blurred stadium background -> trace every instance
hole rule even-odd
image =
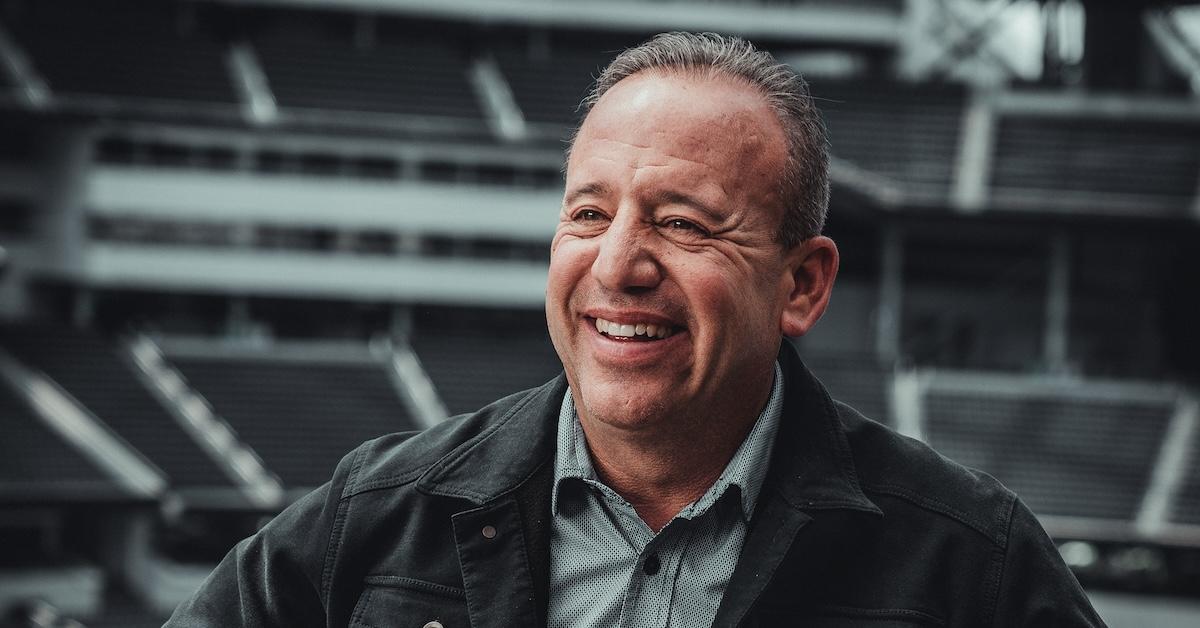
[[[716,30],[746,35],[807,74],[831,130],[834,190],[830,232],[845,257],[831,310],[800,350],[835,395],[958,460],[996,475],[1031,504],[1112,626],[1200,626],[1200,6],[1177,2],[953,0],[301,0],[139,1],[0,0],[0,548],[0,616],[12,626],[156,627],[234,543],[327,477],[343,452],[376,434],[422,427],[549,378],[560,370],[544,329],[542,306],[550,236],[560,198],[563,142],[590,79],[615,52],[663,29]]]

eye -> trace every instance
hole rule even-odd
[[[593,222],[605,220],[605,216],[598,210],[588,208],[584,208],[576,212],[573,217],[574,221],[585,222]]]
[[[667,229],[694,233],[694,234],[708,236],[707,230],[693,222],[682,218],[671,218],[666,220],[662,223]]]

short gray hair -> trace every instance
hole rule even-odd
[[[623,51],[600,73],[592,89],[580,105],[583,120],[607,91],[622,80],[643,71],[656,69],[697,73],[718,73],[742,80],[761,93],[778,118],[788,141],[788,160],[780,181],[780,195],[784,204],[784,216],[777,239],[787,248],[821,233],[826,219],[829,197],[829,161],[825,129],[803,78],[789,66],[777,62],[771,54],[740,38],[712,33],[669,32],[660,34],[637,46]]]

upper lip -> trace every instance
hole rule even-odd
[[[590,309],[584,312],[585,317],[594,319],[599,318],[613,323],[634,325],[639,324],[652,324],[661,326],[684,327],[680,323],[667,316],[657,313],[638,310],[614,310],[597,308],[599,309]]]

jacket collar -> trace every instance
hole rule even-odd
[[[556,378],[523,394],[499,419],[434,463],[417,482],[418,489],[428,494],[469,499],[478,504],[483,504],[510,493],[522,485],[544,465],[553,465],[557,419],[562,398],[567,388],[566,376],[560,373]]]
[[[866,497],[861,488],[845,428],[835,404],[824,387],[802,362],[794,346],[784,339],[779,354],[779,362],[784,373],[785,389],[784,415],[774,453],[774,460],[768,477],[784,499],[794,507],[807,510],[842,508],[861,511],[882,516],[882,511]]]
[[[785,385],[784,409],[766,487],[773,486],[792,507],[808,510],[815,509],[846,508],[882,515],[881,511],[864,495],[859,485],[850,448],[841,419],[828,393],[803,364],[792,344],[784,340],[779,354]],[[468,499],[480,505],[513,492],[545,465],[553,465],[557,421],[562,399],[567,387],[565,375],[560,376],[525,394],[494,423],[456,448],[429,468],[418,482],[419,489],[429,494]]]

